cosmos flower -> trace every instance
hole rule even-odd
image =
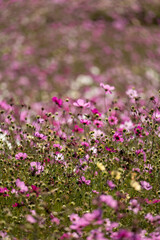
[[[100,87],[101,87],[105,90],[106,94],[108,94],[106,93],[112,94],[112,91],[116,88],[113,86],[111,86],[107,84],[105,85],[102,83],[100,83]]]
[[[90,103],[88,102],[89,103],[84,103],[86,102],[82,99],[78,99],[77,101],[73,103],[74,106],[82,108],[89,108],[90,107]]]
[[[25,153],[19,152],[21,153],[16,154],[15,157],[17,160],[25,160],[27,158],[27,154]]]
[[[52,97],[52,101],[56,103],[57,104],[59,108],[61,108],[63,103],[62,99],[58,99],[57,97]]]
[[[146,190],[151,190],[152,188],[152,187],[148,182],[144,181],[140,181],[140,183],[143,189],[144,188]]]

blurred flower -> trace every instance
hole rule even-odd
[[[137,97],[138,97],[137,91],[132,89],[128,89],[126,92],[126,93],[129,97],[133,99]]]
[[[124,140],[121,136],[121,134],[117,133],[116,132],[113,136],[113,140],[116,141],[118,141],[123,142]]]
[[[18,178],[16,181],[16,186],[20,188],[21,192],[27,192],[28,190],[28,188],[22,180],[21,182]]]
[[[105,203],[110,207],[114,209],[116,209],[118,205],[118,202],[116,200],[115,201],[111,195],[101,195],[100,197],[100,201]]]
[[[102,83],[100,83],[100,86],[105,90],[106,94],[108,94],[106,93],[112,94],[112,91],[116,88],[113,86],[111,86],[107,84],[105,85]]]
[[[139,212],[140,208],[140,206],[137,200],[136,199],[131,199],[133,200],[130,200],[129,204],[131,205],[127,208],[132,211],[136,214]]]
[[[152,187],[148,182],[144,181],[140,181],[142,188],[144,188],[146,190],[151,190],[152,188]]]
[[[29,223],[33,223],[32,224],[37,222],[37,220],[31,215],[26,215],[26,219]]]
[[[34,170],[36,175],[37,175],[41,173],[43,170],[44,172],[44,167],[42,166],[40,162],[31,162],[30,164],[31,168],[32,173]],[[36,170],[36,171],[35,172],[35,170]]]
[[[103,164],[99,162],[96,163],[98,164],[96,164],[98,168],[102,171],[105,171],[105,168]]]
[[[58,106],[59,107],[61,108],[63,103],[62,99],[58,99],[57,97],[53,97],[52,99],[53,103],[54,101]]]
[[[27,154],[25,153],[19,152],[21,153],[16,154],[15,157],[17,160],[25,160],[27,158]]]
[[[77,101],[73,103],[74,106],[82,108],[89,108],[90,107],[90,103],[88,102],[89,103],[84,103],[86,102],[82,99],[78,99]]]
[[[118,121],[117,117],[113,116],[109,116],[111,117],[108,117],[108,121],[110,125],[115,125],[119,122]]]

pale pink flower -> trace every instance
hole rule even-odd
[[[37,221],[32,215],[27,215],[26,218],[27,221],[33,224],[34,223],[38,222]]]
[[[21,153],[16,154],[15,157],[17,160],[25,160],[27,158],[27,154],[25,153],[19,152]]]
[[[73,103],[74,106],[84,108],[82,107],[86,108],[89,108],[90,106],[90,102],[84,103],[86,102],[82,99],[78,99],[77,101]]]
[[[128,89],[126,92],[126,93],[129,97],[133,99],[137,97],[138,97],[137,91],[132,89]]]
[[[31,168],[31,172],[32,171],[36,170],[35,174],[37,175],[41,173],[43,170],[44,172],[44,167],[42,166],[40,162],[31,162],[30,164]]]
[[[104,195],[104,194],[100,196],[100,201],[105,203],[110,207],[114,209],[116,209],[118,205],[117,201],[113,199],[114,198],[110,195]]]
[[[22,180],[21,182],[18,178],[16,181],[16,186],[20,188],[21,192],[27,192],[28,190],[28,188]]]
[[[106,93],[112,94],[112,91],[116,88],[113,86],[111,86],[107,84],[105,85],[102,83],[100,83],[100,86],[105,90],[106,94],[108,94]]]

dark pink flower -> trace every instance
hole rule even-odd
[[[101,112],[100,114],[99,111],[95,108],[90,110],[93,112],[91,113],[95,114],[99,114],[97,115],[101,116]]]
[[[84,132],[84,129],[81,128],[77,125],[75,125],[73,130],[72,131],[72,132],[76,132],[80,133]]]
[[[121,136],[121,134],[117,133],[116,132],[113,136],[113,140],[116,141],[118,141],[123,142],[124,140]]]
[[[63,103],[62,99],[58,99],[57,97],[53,97],[52,99],[53,103],[54,101],[58,106],[59,107],[61,108]]]
[[[80,119],[80,122],[85,125],[89,125],[91,122],[89,120],[85,119]]]

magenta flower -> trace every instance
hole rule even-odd
[[[121,134],[117,133],[116,132],[113,136],[113,140],[116,141],[118,141],[123,142],[124,140],[121,136]]]
[[[80,133],[84,132],[84,129],[79,127],[78,125],[75,125],[73,130],[71,131],[74,132]]]
[[[101,116],[101,112],[100,114],[99,111],[95,108],[90,110],[93,112],[91,113],[95,114],[99,114],[97,115]]]
[[[15,157],[17,160],[25,160],[27,158],[27,154],[25,153],[19,152],[21,153],[16,154]]]
[[[57,97],[53,97],[52,99],[53,103],[54,101],[58,106],[59,107],[61,108],[63,103],[62,99],[58,99]]]
[[[100,86],[105,90],[106,94],[108,94],[106,93],[112,94],[112,91],[116,88],[113,86],[111,86],[107,84],[105,85],[102,83],[100,83]]]
[[[48,137],[43,134],[38,132],[35,132],[35,136],[40,139],[46,140],[47,138]]]
[[[85,119],[80,119],[80,122],[85,125],[89,125],[91,122],[89,120]]]
[[[58,149],[62,149],[62,146],[59,144],[53,144],[53,147]]]
[[[84,103],[86,102],[82,99],[78,99],[77,102],[74,102],[73,105],[77,107],[84,108],[89,108],[90,107],[90,103],[88,102],[89,103]]]
[[[142,137],[142,132],[143,128],[140,126],[138,126],[134,128],[134,133],[137,135],[135,136]]]
[[[152,188],[152,187],[148,182],[144,181],[140,181],[142,188],[144,188],[146,190],[151,190]]]
[[[88,148],[89,147],[89,143],[88,143],[84,141],[85,142],[81,142],[81,145],[87,147]]]

